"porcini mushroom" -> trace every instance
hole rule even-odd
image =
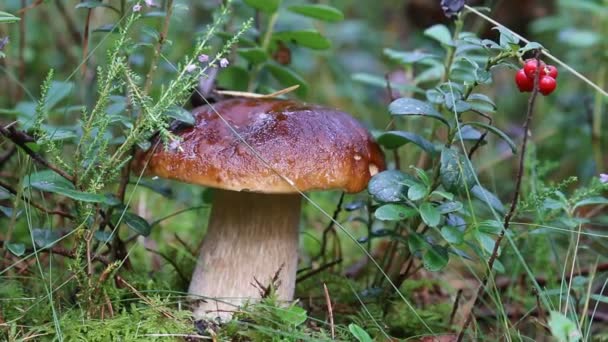
[[[301,201],[299,191],[338,189],[351,193],[362,191],[372,176],[385,168],[382,152],[364,127],[349,115],[339,111],[289,100],[267,99],[232,99],[197,108],[192,112],[196,120],[195,125],[176,132],[180,139],[179,145],[165,149],[159,146],[139,156],[139,166],[147,161],[146,174],[215,188],[207,231],[189,288],[189,293],[205,299],[195,310],[195,317],[230,317],[229,312],[248,300],[260,298],[260,291],[254,284],[269,285],[277,273],[280,284],[276,290],[279,300],[293,300],[298,258],[298,230]],[[229,128],[219,115],[237,132],[238,136]]]

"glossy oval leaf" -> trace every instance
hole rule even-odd
[[[165,114],[166,115],[184,123],[191,126],[195,124],[195,120],[191,112],[179,106],[174,105],[170,107],[169,108]]]
[[[250,6],[263,12],[269,13],[273,13],[277,11],[281,2],[281,0],[244,0],[245,3]]]
[[[441,215],[438,209],[428,202],[426,202],[420,205],[419,210],[421,217],[425,224],[431,227],[437,227],[439,224],[441,219]]]
[[[257,47],[253,48],[241,48],[237,49],[237,53],[247,60],[249,62],[253,64],[259,64],[264,62],[268,59],[268,55],[264,49]]]
[[[413,143],[422,149],[426,152],[430,154],[435,154],[438,152],[433,143],[418,135],[414,133],[402,131],[388,131],[379,135],[376,139],[379,144],[387,148],[392,149],[398,148],[409,143]]]
[[[31,187],[46,192],[56,193],[73,199],[78,201],[96,203],[103,203],[111,205],[114,205],[115,200],[100,194],[95,194],[77,191],[72,183],[50,170],[45,170],[26,176],[24,183],[24,187]]]
[[[438,245],[433,245],[427,249],[423,255],[422,261],[425,268],[426,269],[433,272],[437,272],[441,270],[448,264],[449,260],[449,255],[446,248]]]
[[[25,254],[25,249],[26,251],[25,245],[21,243],[7,243],[6,246],[7,249],[14,255],[18,257],[19,257]]]
[[[31,232],[33,240],[37,247],[42,248],[48,248],[55,244],[60,237],[59,232],[48,229],[34,228]]]
[[[471,189],[472,195],[479,200],[487,204],[492,208],[497,211],[501,213],[505,213],[505,208],[503,204],[497,196],[483,187],[479,185],[474,185]]]
[[[378,207],[374,213],[375,218],[380,220],[387,221],[399,221],[404,220],[417,215],[417,211],[413,208],[402,205],[396,204],[387,204],[382,206]]]
[[[513,153],[513,154],[517,154],[517,147],[515,144],[508,135],[499,129],[494,126],[487,124],[483,122],[466,122],[465,125],[472,126],[480,127],[483,128],[496,135],[507,143],[511,149]]]
[[[389,112],[393,115],[412,115],[427,116],[439,120],[445,124],[449,127],[449,123],[432,105],[426,102],[419,100],[411,98],[399,98],[392,102],[389,106]]]
[[[336,22],[344,20],[344,14],[339,10],[333,7],[327,5],[317,4],[311,4],[309,5],[297,5],[291,6],[287,9],[294,13],[312,18],[317,19],[328,22]]]
[[[323,50],[327,49],[331,47],[331,42],[319,32],[315,30],[300,30],[296,31],[287,31],[277,32],[273,34],[273,39],[297,44],[297,45],[317,50]]]
[[[428,36],[443,45],[452,46],[454,45],[452,39],[452,35],[449,30],[445,25],[441,24],[437,24],[430,27],[424,31],[424,35]]]
[[[412,177],[398,170],[388,170],[379,173],[372,177],[368,185],[368,191],[377,201],[386,203],[403,201],[406,197],[408,186],[404,183],[407,181],[413,181]]]
[[[467,188],[471,188],[475,182],[475,176],[474,172],[469,165],[469,162],[464,155],[450,148],[443,147],[440,160],[440,177],[441,183],[445,189],[451,192],[455,192],[466,187]]]
[[[143,218],[133,213],[129,212],[120,213],[115,213],[112,217],[113,220],[117,225],[119,220],[126,224],[129,228],[138,234],[144,236],[148,236],[151,232],[151,225]]]
[[[266,66],[272,75],[280,84],[286,88],[298,84],[300,87],[294,91],[298,96],[303,97],[307,95],[308,85],[304,79],[299,75],[290,69],[276,63],[267,63]]]
[[[464,242],[464,232],[459,229],[456,227],[447,225],[441,228],[441,234],[442,236],[448,243],[453,244],[460,244]]]

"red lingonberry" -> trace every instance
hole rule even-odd
[[[557,84],[556,80],[552,77],[548,75],[547,75],[540,77],[539,84],[539,92],[545,96],[546,96],[553,92],[556,88]]]
[[[543,70],[543,74],[551,77],[555,79],[556,79],[558,75],[558,71],[556,67],[552,65],[547,65]]]
[[[533,79],[528,77],[525,72],[524,69],[520,69],[516,74],[515,79],[516,84],[520,92],[528,92],[533,90],[534,84]]]
[[[529,59],[525,61],[524,66],[524,70],[526,75],[531,79],[533,79],[536,72],[538,66],[537,61],[536,59]],[[546,66],[544,62],[540,61],[540,75],[542,75],[544,70]]]

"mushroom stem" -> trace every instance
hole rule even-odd
[[[276,292],[279,300],[292,300],[294,295],[298,256],[298,230],[301,200],[299,195],[269,194],[215,190],[213,204],[206,236],[202,246],[189,288],[189,293],[201,299],[201,303],[193,310],[196,319],[218,317],[224,320],[231,319],[231,313],[247,301],[262,298],[257,282],[268,288],[277,273],[279,284]]]

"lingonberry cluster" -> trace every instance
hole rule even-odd
[[[538,68],[537,59],[529,59],[524,62],[524,67],[517,72],[515,78],[516,85],[521,92],[529,92],[533,90],[534,86],[534,77],[536,74]],[[556,67],[552,65],[546,65],[544,62],[540,61],[540,68],[538,84],[539,92],[544,95],[548,95],[554,91],[557,85],[556,79],[558,75],[558,72]]]

